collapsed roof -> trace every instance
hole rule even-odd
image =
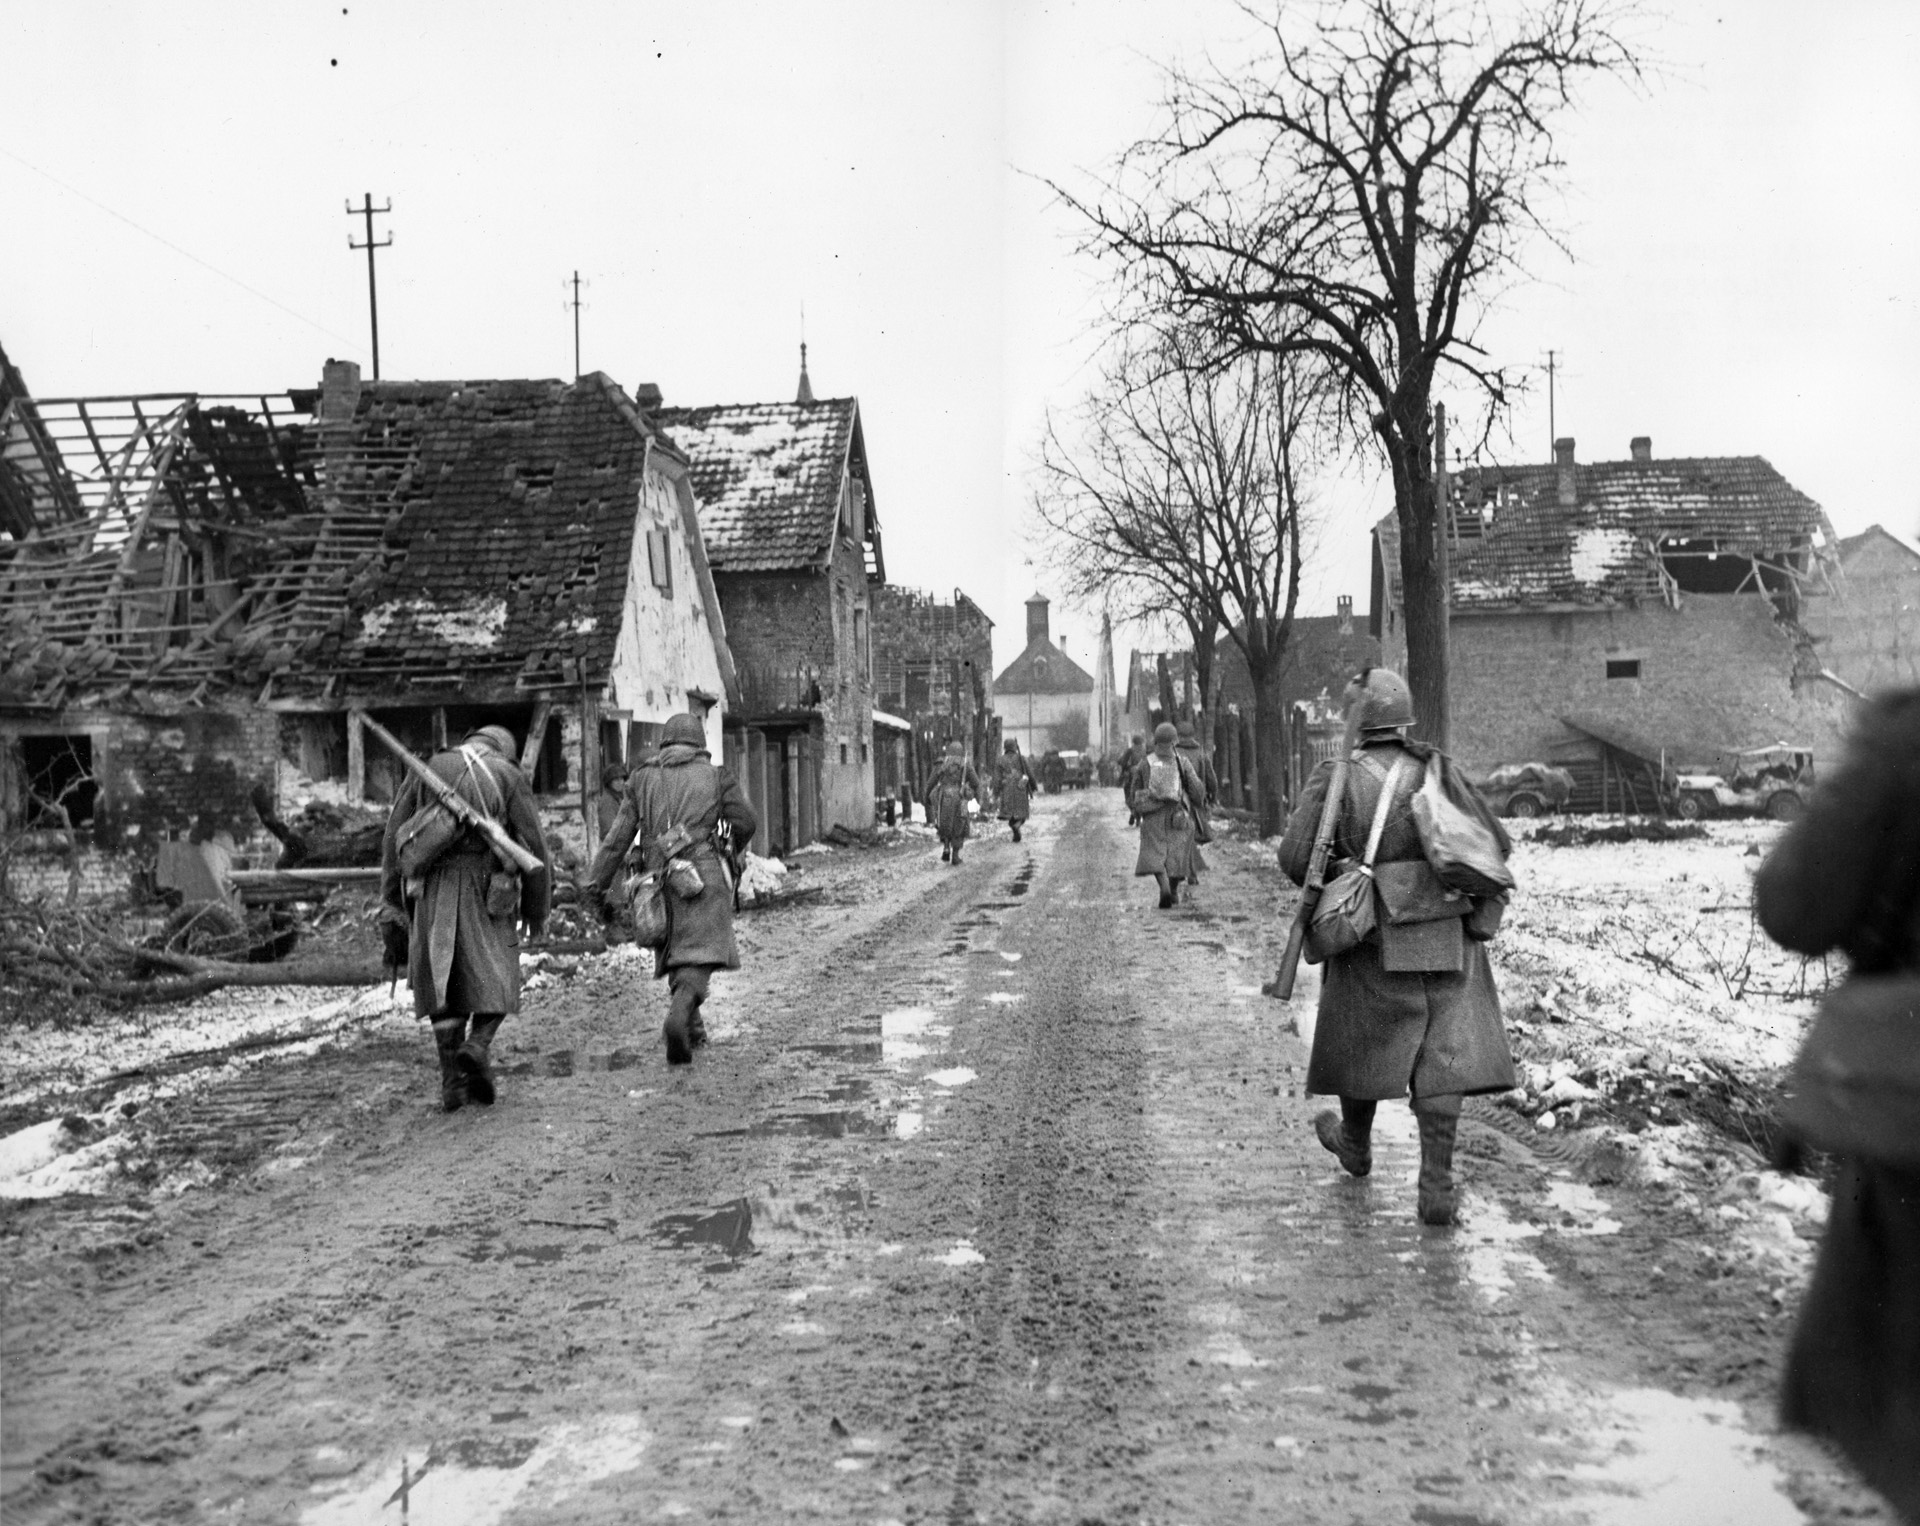
[[[1797,593],[1809,584],[1823,588],[1836,554],[1836,538],[1823,510],[1758,456],[1654,459],[1644,438],[1630,460],[1582,464],[1573,460],[1573,441],[1560,441],[1557,462],[1544,465],[1469,468],[1453,475],[1451,542],[1454,609],[1457,613],[1604,608],[1661,600],[1678,609],[1688,593]],[[1399,528],[1390,514],[1376,526],[1376,572],[1392,604],[1400,603]]]
[[[684,469],[684,462],[611,381],[359,382],[351,367],[330,366],[327,388],[241,398],[173,396],[32,401],[20,387],[2,399],[0,494],[0,704],[53,708],[82,691],[103,698],[138,687],[197,701],[213,686],[240,686],[342,702],[359,695],[462,685],[532,692],[607,680],[618,638],[641,481],[649,451]],[[682,496],[685,526],[723,673],[732,674],[689,500]]]

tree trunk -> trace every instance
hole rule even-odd
[[[1423,388],[1417,411],[1396,430],[1403,447],[1395,452],[1396,516],[1400,534],[1403,629],[1407,648],[1407,681],[1411,690],[1415,719],[1413,735],[1445,750],[1450,734],[1449,679],[1446,650],[1447,595],[1438,560],[1436,496]]]
[[[1255,807],[1261,837],[1272,837],[1284,830],[1286,815],[1285,782],[1285,720],[1282,695],[1281,663],[1277,660],[1250,667],[1254,694]]]

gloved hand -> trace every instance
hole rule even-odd
[[[380,928],[383,952],[383,963],[386,968],[398,970],[405,967],[408,961],[410,941],[410,929],[405,920],[396,916],[383,916]]]

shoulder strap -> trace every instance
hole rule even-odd
[[[500,820],[505,810],[504,794],[485,757],[478,749],[462,743],[459,750],[465,760],[467,775],[476,777],[476,784],[483,798],[473,803],[495,820]]]
[[[1401,780],[1406,770],[1408,759],[1403,755],[1395,761],[1384,782],[1374,815],[1361,867],[1370,872]]]

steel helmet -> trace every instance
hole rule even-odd
[[[502,756],[512,760],[517,754],[517,747],[511,732],[502,726],[495,724],[479,728],[469,733],[466,742],[484,742]]]
[[[664,724],[661,736],[661,745],[683,745],[704,749],[707,745],[706,730],[703,720],[691,713],[684,712],[673,716]]]
[[[1413,725],[1414,719],[1410,689],[1401,676],[1386,668],[1374,667],[1362,671],[1348,685],[1343,696],[1345,707],[1360,704],[1360,731],[1368,731],[1397,729]]]
[[[1165,721],[1156,726],[1153,736],[1154,745],[1161,745],[1175,743],[1178,738],[1178,733],[1174,725]]]

